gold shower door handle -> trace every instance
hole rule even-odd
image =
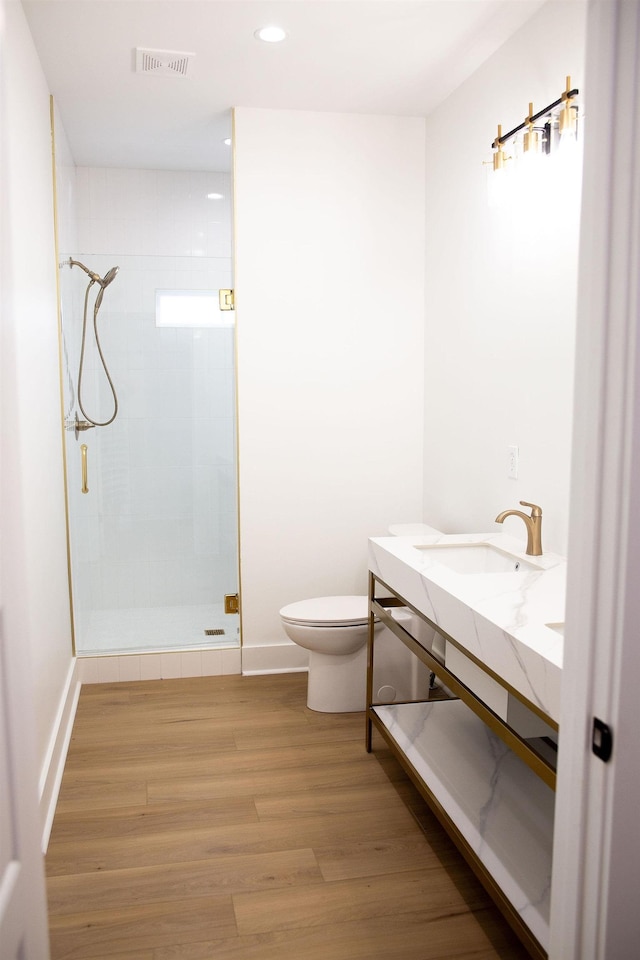
[[[86,495],[89,491],[88,484],[87,455],[87,444],[82,444],[81,447],[81,492]]]

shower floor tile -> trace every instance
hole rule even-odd
[[[224,614],[223,603],[205,605],[95,610],[87,616],[84,625],[80,624],[76,641],[78,653],[83,656],[144,652],[196,650],[239,646],[239,616]],[[213,634],[208,634],[204,631],[217,631]]]

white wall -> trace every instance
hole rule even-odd
[[[366,592],[366,537],[386,534],[388,523],[414,520],[421,516],[424,223],[424,121],[418,119],[338,115],[287,111],[237,109],[235,121],[235,199],[242,614],[245,669],[291,664],[294,651],[276,651],[262,659],[253,648],[286,643],[277,614],[282,605],[311,596]]]
[[[425,520],[448,532],[497,530],[492,521],[500,510],[517,506],[520,498],[540,504],[544,512],[543,548],[566,554],[568,517],[574,343],[577,282],[580,162],[576,161],[573,172],[547,169],[547,179],[525,185],[520,175],[508,204],[490,208],[486,181],[491,169],[481,164],[492,157],[490,146],[500,122],[505,133],[526,117],[530,100],[537,111],[560,96],[568,74],[583,93],[584,6],[580,3],[549,2],[427,120],[427,317],[425,351]],[[507,478],[507,446],[519,446],[520,467],[518,480]],[[505,530],[521,539],[525,535],[521,521],[506,520]]]
[[[35,710],[38,766],[45,767],[72,662],[62,467],[55,252],[54,248],[49,93],[19,2],[6,3],[6,41],[3,73],[4,129],[2,291],[3,350],[2,355],[2,555],[7,643],[19,645],[30,664]]]

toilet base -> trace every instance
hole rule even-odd
[[[330,655],[313,651],[309,651],[309,672],[307,702],[308,708],[317,712],[335,713],[364,711],[366,704],[366,668],[367,648],[366,643],[354,653],[343,655]]]

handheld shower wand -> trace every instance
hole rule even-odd
[[[78,266],[89,276],[90,280],[85,293],[82,334],[77,390],[77,399],[79,408],[85,419],[80,421],[76,413],[75,424],[76,440],[79,431],[89,429],[96,426],[107,426],[115,420],[118,410],[118,401],[116,391],[103,355],[98,332],[97,321],[99,309],[101,305],[105,288],[113,281],[119,270],[118,266],[111,268],[103,278],[88,268],[82,263],[70,257],[60,265]],[[93,322],[96,345],[104,371],[112,393],[114,405],[113,415],[105,421],[97,421],[88,416],[82,404],[82,382],[85,354],[87,318],[87,311],[89,292],[94,283],[98,284],[100,288],[94,303]]]

